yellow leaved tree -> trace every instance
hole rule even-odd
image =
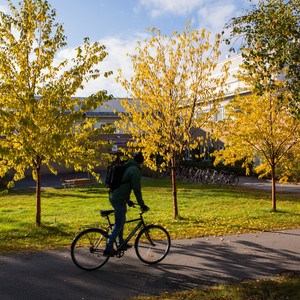
[[[299,20],[299,0],[288,1],[280,0],[264,0],[252,5],[250,11],[239,17],[232,19],[227,26],[232,29],[230,43],[234,46],[234,40],[240,40],[243,60],[238,76],[239,80],[246,84],[246,90],[250,96],[237,96],[226,108],[226,118],[216,126],[215,137],[225,139],[225,150],[218,153],[216,162],[221,160],[225,163],[233,163],[238,160],[245,158],[245,164],[252,163],[253,158],[257,157],[260,161],[257,170],[264,175],[269,174],[272,179],[272,209],[276,212],[276,187],[275,182],[276,178],[284,179],[293,172],[299,172],[300,139],[299,108],[299,43],[300,39]]]
[[[178,217],[177,191],[176,180],[176,170],[183,158],[187,150],[199,147],[201,140],[201,136],[197,135],[197,129],[203,126],[215,111],[219,100],[223,95],[223,87],[227,76],[228,66],[224,65],[218,76],[213,76],[217,66],[217,62],[220,54],[219,50],[220,36],[217,34],[212,44],[211,42],[210,33],[205,30],[191,30],[189,23],[181,33],[174,32],[170,37],[162,35],[160,31],[155,29],[149,29],[151,36],[137,45],[137,53],[131,56],[134,74],[130,79],[123,78],[121,72],[117,80],[122,83],[130,96],[122,102],[127,111],[121,115],[121,120],[118,125],[122,130],[132,134],[132,141],[128,144],[129,148],[142,150],[146,158],[146,164],[153,170],[157,169],[157,158],[162,158],[161,169],[171,168],[174,214],[174,218]]]
[[[0,176],[12,171],[14,175],[12,182],[22,179],[27,169],[31,167],[33,177],[36,182],[36,223],[39,227],[41,223],[41,168],[44,164],[54,173],[56,172],[54,163],[71,167],[78,171],[83,170],[93,172],[95,166],[99,164],[99,148],[102,143],[95,138],[99,132],[93,126],[97,119],[82,118],[86,112],[94,109],[104,101],[110,98],[105,91],[101,91],[83,100],[71,97],[82,87],[84,83],[100,76],[100,71],[95,67],[106,57],[105,47],[96,43],[91,44],[87,38],[82,45],[75,50],[76,54],[70,63],[67,59],[57,64],[55,56],[58,50],[66,45],[66,39],[62,26],[55,23],[56,12],[52,9],[48,1],[38,0],[22,0],[15,6],[8,0],[9,13],[0,12],[0,115],[1,119],[0,130]]]
[[[300,122],[289,109],[289,97],[288,93],[278,99],[273,93],[266,93],[259,95],[254,93],[247,96],[237,96],[226,107],[226,118],[222,121],[218,122],[215,127],[215,138],[222,138],[225,142],[225,149],[220,151],[215,151],[216,159],[215,163],[222,162],[226,164],[232,164],[239,160],[245,160],[245,166],[252,164],[254,158],[261,160],[255,170],[263,175],[271,175],[272,181],[272,209],[276,212],[276,195],[275,182],[276,178],[283,178],[298,166],[299,171],[300,155]],[[275,171],[281,168],[281,173]]]

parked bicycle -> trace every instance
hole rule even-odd
[[[152,224],[148,225],[144,222],[143,215],[146,212],[140,212],[139,218],[137,218],[126,221],[125,223],[138,222],[134,229],[132,230],[122,244],[118,246],[115,241],[116,257],[121,258],[124,254],[123,246],[130,241],[133,236],[138,232],[134,245],[135,251],[139,259],[146,264],[155,264],[163,260],[167,255],[169,251],[171,243],[170,236],[166,229],[159,225]],[[100,210],[100,215],[106,219],[108,224],[107,228],[92,228],[84,230],[75,237],[71,245],[71,257],[76,266],[85,270],[94,270],[99,268],[106,264],[110,257],[103,256],[103,252],[105,248],[107,238],[114,224],[110,221],[110,215],[113,214],[114,210]]]
[[[185,167],[181,166],[176,173],[176,178],[183,181],[192,183],[215,184],[219,186],[224,184],[228,184],[232,186],[236,186],[239,182],[239,176],[232,172],[230,173],[226,171],[222,170],[221,171],[215,170],[209,168],[203,169],[195,167]],[[170,177],[170,173],[169,170],[162,174],[162,176],[166,176]]]
[[[220,185],[225,184],[223,183],[228,184],[232,186],[234,186],[238,185],[239,181],[239,177],[235,174],[232,172],[230,173],[226,171],[221,171],[220,179],[219,184]]]

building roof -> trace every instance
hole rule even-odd
[[[122,98],[115,98],[113,99],[108,101],[104,103],[100,106],[96,108],[93,112],[97,112],[109,114],[119,112],[125,112],[125,108],[121,105]]]

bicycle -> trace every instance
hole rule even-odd
[[[239,177],[235,174],[232,172],[229,174],[229,184],[232,186],[237,186],[239,182]]]
[[[219,186],[223,184],[223,183],[228,184],[232,186],[237,186],[239,182],[239,177],[235,174],[232,172],[230,173],[226,171],[221,171],[220,181],[219,182]]]
[[[138,222],[134,229],[132,230],[122,244],[118,246],[116,240],[115,243],[116,253],[115,257],[121,258],[124,254],[123,246],[130,241],[140,228],[135,240],[134,246],[137,257],[143,262],[150,265],[155,264],[163,260],[167,255],[170,249],[171,243],[170,235],[166,229],[159,225],[152,224],[148,225],[144,222],[143,215],[146,211],[141,213],[140,211],[139,218],[128,220],[124,223]],[[110,257],[102,255],[106,245],[106,240],[114,224],[110,220],[110,215],[113,214],[114,210],[100,210],[100,215],[106,219],[108,223],[107,229],[93,228],[87,229],[79,233],[73,240],[71,246],[71,257],[76,266],[84,270],[94,270],[99,268],[106,264]]]

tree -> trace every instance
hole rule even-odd
[[[300,164],[300,121],[292,115],[288,108],[288,96],[281,99],[274,97],[273,93],[269,94],[265,93],[262,95],[253,94],[246,96],[236,96],[226,107],[226,118],[215,125],[215,138],[222,138],[225,142],[225,150],[215,151],[216,159],[215,163],[222,162],[226,164],[234,164],[236,161],[243,160],[245,166],[252,164],[254,158],[260,158],[261,162],[256,168],[258,172],[262,172],[262,176],[270,174],[272,179],[272,209],[276,212],[276,196],[275,181],[278,176],[284,177],[287,173],[280,173],[276,171],[282,166],[287,166],[286,171]]]
[[[54,163],[71,167],[77,171],[86,170],[94,173],[94,166],[98,165],[100,160],[99,147],[102,143],[95,138],[99,132],[93,126],[96,120],[83,117],[85,112],[94,109],[104,101],[110,98],[105,91],[101,91],[83,100],[72,97],[78,89],[82,89],[84,82],[100,77],[100,71],[95,66],[106,57],[105,47],[96,43],[91,44],[86,37],[82,46],[77,48],[75,58],[70,62],[66,60],[55,64],[55,53],[67,44],[62,26],[55,23],[56,12],[52,9],[48,1],[38,0],[22,0],[17,7],[13,5],[12,1],[8,0],[10,14],[0,13],[0,115],[1,119],[0,130],[0,177],[11,170],[15,170],[12,182],[23,178],[26,170],[31,167],[33,177],[36,182],[36,225],[41,226],[41,166],[46,165],[52,173],[56,172]],[[109,72],[103,75],[108,76]]]
[[[224,64],[219,76],[213,76],[220,53],[219,51],[220,35],[216,36],[214,44],[210,44],[210,33],[204,29],[200,30],[190,30],[189,23],[181,33],[174,32],[171,37],[161,35],[160,31],[155,29],[148,30],[152,34],[150,38],[138,43],[137,54],[131,56],[134,72],[134,76],[128,80],[123,78],[121,73],[118,79],[130,95],[130,99],[125,99],[122,103],[126,110],[126,114],[122,115],[119,127],[132,134],[132,140],[129,144],[129,148],[136,148],[143,151],[146,158],[146,164],[153,170],[157,170],[156,157],[163,157],[162,168],[171,167],[174,217],[178,218],[178,212],[176,178],[176,169],[183,158],[186,150],[198,147],[202,137],[196,135],[196,129],[202,127],[215,111],[219,100],[223,95],[222,87],[225,82],[228,66]]]
[[[262,163],[257,169],[264,172],[264,174],[271,174],[272,182],[272,208],[276,212],[276,195],[275,184],[276,176],[283,177],[287,174],[279,174],[277,171],[293,167],[299,162],[299,118],[299,43],[300,39],[299,22],[299,1],[267,0],[252,6],[252,10],[247,12],[241,17],[233,18],[227,26],[232,29],[230,43],[234,45],[234,38],[238,39],[243,38],[241,46],[243,61],[238,77],[242,81],[246,83],[246,90],[252,96],[244,97],[238,96],[226,109],[227,118],[216,126],[215,138],[222,137],[225,141],[225,150],[215,154],[218,158],[216,162],[222,160],[226,163],[233,163],[240,159],[245,159],[245,164],[250,163],[255,156],[262,158]]]
[[[277,94],[278,100],[281,96],[281,92],[290,91],[289,102],[290,108],[297,117],[300,118],[300,69],[299,65],[300,31],[300,9],[299,0],[267,0],[263,1],[259,1],[257,5],[252,5],[252,9],[241,16],[236,18],[232,18],[226,27],[232,29],[230,39],[227,41],[233,45],[238,41],[242,43],[240,46],[244,62],[243,66],[251,76],[252,89],[256,92],[262,94],[271,90],[277,89]],[[280,89],[277,87],[280,81]]]

